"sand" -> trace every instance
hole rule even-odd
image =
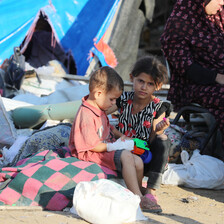
[[[161,214],[144,213],[144,215],[148,217],[148,221],[140,222],[134,222],[137,223],[170,224],[182,223],[180,224],[224,224],[224,190],[217,190],[195,189],[179,187],[178,186],[162,185],[160,189],[156,192],[159,199],[159,202],[163,210]],[[70,213],[66,212],[40,211],[42,210],[40,208],[24,207],[12,207],[3,206],[0,210],[0,224],[25,224],[29,223],[36,224],[72,224],[76,223],[85,224],[87,222]],[[105,219],[105,224],[108,222]]]

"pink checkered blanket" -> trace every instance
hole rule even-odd
[[[91,162],[85,162],[71,156],[69,149],[65,147],[53,151],[51,150],[44,150],[33,155],[18,162],[15,167],[5,167],[0,170],[0,205],[35,206],[41,206],[45,209],[58,211],[62,210],[66,207],[71,207],[72,205],[73,194],[76,186],[80,181],[91,181],[105,178],[109,179],[110,178],[117,177],[117,173],[107,168]]]

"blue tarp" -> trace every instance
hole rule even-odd
[[[120,0],[68,0],[64,1],[58,0],[40,0],[36,1],[26,0],[0,0],[0,25],[1,29],[0,36],[0,65],[7,58],[9,58],[13,53],[13,48],[21,45],[27,35],[31,37],[36,23],[38,19],[40,11],[48,17],[48,21],[51,26],[57,40],[61,45],[65,51],[71,50],[76,63],[78,75],[84,75],[89,65],[88,57],[89,58],[90,51],[97,55],[102,65],[107,65],[103,54],[94,47],[94,43],[97,43],[102,37],[110,24],[113,17],[117,9]]]

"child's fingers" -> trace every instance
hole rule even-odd
[[[156,129],[158,130],[156,131],[160,131],[163,130],[166,125],[167,124],[163,121],[162,121],[158,123]]]
[[[164,119],[157,124],[156,129],[157,131],[161,131],[164,130],[169,127],[170,123],[168,118],[166,118]]]
[[[120,138],[121,141],[125,141],[125,135],[122,135]]]
[[[130,140],[132,139],[126,136],[127,135],[123,135],[120,137],[121,141]]]
[[[165,118],[164,116],[163,121],[166,121],[164,122],[168,125],[170,125],[169,118]]]

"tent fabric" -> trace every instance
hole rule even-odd
[[[0,64],[7,58],[9,58],[13,53],[13,47],[21,45],[25,38],[27,39],[23,45],[25,49],[31,39],[40,13],[46,15],[49,23],[54,33],[55,38],[61,45],[66,52],[71,51],[76,63],[78,75],[85,75],[87,69],[89,65],[89,61],[94,53],[98,58],[102,65],[110,65],[105,57],[113,55],[114,61],[110,62],[112,65],[116,65],[116,57],[112,54],[104,54],[104,49],[108,49],[110,47],[104,48],[97,48],[96,45],[102,38],[110,24],[121,0],[75,0],[77,1],[67,0],[66,2],[58,0],[47,0],[33,1],[23,0],[19,1],[13,0],[0,0],[0,21],[1,25],[0,42]]]

